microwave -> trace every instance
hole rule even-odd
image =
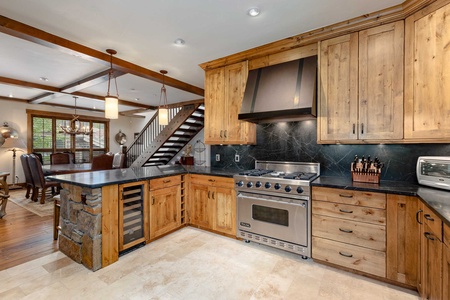
[[[450,190],[450,156],[422,156],[417,159],[416,171],[418,182],[419,184],[433,187],[443,189]]]

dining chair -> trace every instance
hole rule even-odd
[[[70,164],[71,162],[71,157],[69,153],[55,152],[57,153],[54,153],[50,154],[50,162],[52,165],[61,164]]]
[[[104,154],[101,155],[93,157],[91,170],[93,171],[100,170],[109,170],[113,168],[113,163],[114,155]]]
[[[42,169],[42,165],[39,160],[34,154],[30,154],[27,158],[34,183],[34,190],[33,195],[34,195],[32,200],[36,202],[38,197],[39,189],[41,189],[41,195],[40,204],[44,204],[45,202],[47,188],[55,188],[60,189],[60,183],[56,182],[48,181],[46,180]],[[55,192],[52,192],[52,196],[56,194]]]
[[[125,158],[125,154],[119,153],[115,153],[114,156],[112,166],[113,169],[122,168],[124,167]]]
[[[34,183],[30,168],[28,161],[28,154],[22,154],[20,157],[21,162],[25,177],[25,181],[27,189],[25,197],[28,199],[30,196],[30,192],[33,192],[32,197],[33,200],[34,198],[34,194],[35,190],[34,187]],[[40,158],[37,155],[38,159]]]

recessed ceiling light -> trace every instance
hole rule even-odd
[[[177,38],[174,42],[175,45],[179,46],[183,46],[185,44],[185,40],[184,40],[181,38]]]
[[[133,100],[138,101],[140,100],[140,98],[136,98]]]
[[[254,17],[258,16],[260,13],[260,9],[256,7],[252,8],[250,8],[247,13],[249,16]]]
[[[11,92],[9,95],[10,98],[13,98],[13,94]]]
[[[45,82],[49,81],[49,79],[45,77],[41,77],[39,78],[41,81],[45,81]]]

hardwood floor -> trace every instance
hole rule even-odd
[[[6,209],[7,214],[0,220],[0,271],[38,258],[49,254],[58,250],[58,242],[53,240],[53,216],[41,217],[21,207],[10,201],[9,200]],[[20,193],[23,191],[14,191],[14,193]],[[25,195],[25,190],[22,194]]]

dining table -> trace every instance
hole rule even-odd
[[[42,166],[43,172],[45,176],[54,175],[67,174],[85,172],[91,171],[92,165],[91,163],[76,163],[72,164],[62,164],[44,165]]]
[[[0,172],[0,220],[5,214],[6,216],[6,206],[8,201],[9,195],[9,188],[7,182],[7,176],[11,175],[10,174],[9,172]]]

